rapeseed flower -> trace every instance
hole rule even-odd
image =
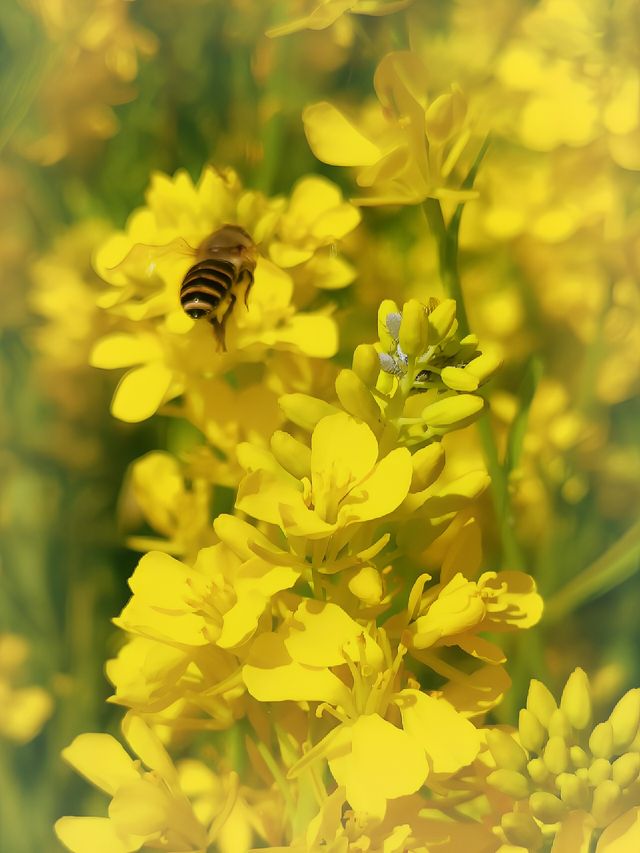
[[[427,71],[418,55],[405,51],[387,54],[379,64],[373,80],[379,103],[365,113],[354,123],[331,103],[321,102],[306,107],[302,115],[309,144],[317,158],[332,165],[356,167],[358,186],[371,189],[372,194],[358,199],[359,204],[417,204],[429,198],[463,201],[477,197],[475,192],[459,188],[462,178],[457,177],[456,170],[471,140],[471,130],[466,100],[462,92],[455,86],[431,100],[427,100]]]
[[[19,686],[23,679],[25,666],[29,653],[28,643],[20,636],[3,632],[0,636],[0,737],[19,743],[26,743],[35,738],[54,710],[52,695],[40,686]]]
[[[115,738],[106,734],[80,734],[63,752],[63,756],[71,766],[111,797],[107,817],[62,817],[55,823],[57,837],[74,853],[126,853],[143,849],[159,849],[189,851],[206,851],[214,842],[233,807],[237,789],[237,777],[232,773],[225,779],[204,810],[190,801],[182,789],[180,775],[158,738],[139,717],[129,714],[123,720],[123,733],[131,749],[139,758],[133,760]],[[200,817],[204,812],[207,818],[205,823]]]

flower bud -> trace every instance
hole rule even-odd
[[[572,735],[572,731],[571,726],[568,720],[561,710],[554,711],[549,720],[548,726],[549,736],[559,736],[566,740],[570,739]]]
[[[589,680],[584,670],[577,668],[570,675],[563,690],[560,703],[560,708],[575,730],[581,731],[587,728],[591,721],[592,710]]]
[[[501,792],[516,799],[522,799],[528,796],[529,792],[529,784],[527,779],[524,775],[513,770],[505,769],[500,768],[489,774],[487,778],[488,783]]]
[[[609,718],[613,731],[613,741],[616,752],[620,752],[626,750],[636,737],[640,723],[640,688],[636,688],[629,691],[618,701]]]
[[[336,378],[335,386],[337,395],[344,409],[353,416],[362,420],[372,428],[379,424],[380,418],[380,410],[371,392],[353,370],[343,369]]]
[[[557,709],[557,705],[552,695],[546,686],[542,682],[532,679],[530,683],[527,699],[526,706],[529,711],[534,714],[543,726],[547,728],[552,714]]]
[[[352,367],[354,371],[365,384],[370,387],[375,387],[381,367],[379,354],[373,345],[367,344],[362,344],[357,346],[353,354]]]
[[[324,401],[302,393],[293,393],[280,396],[278,403],[286,418],[307,431],[311,432],[322,418],[332,414],[336,414],[339,410],[334,406]]]
[[[456,304],[454,299],[445,299],[436,306],[428,315],[428,324],[429,328],[428,339],[431,346],[440,343],[447,336],[451,329],[455,320],[456,314]]]
[[[608,758],[614,753],[614,738],[613,727],[610,721],[606,721],[595,726],[589,738],[589,747],[593,755],[598,758]]]
[[[519,737],[523,747],[531,752],[539,753],[547,737],[547,733],[545,729],[536,717],[528,709],[522,709],[519,714]]]
[[[588,755],[580,746],[575,745],[570,747],[570,758],[572,765],[576,768],[585,768],[589,766],[590,760]]]
[[[416,299],[411,299],[403,305],[402,320],[399,335],[399,343],[402,350],[410,357],[416,357],[425,351],[428,339],[429,328],[425,306]]]
[[[590,794],[589,787],[585,781],[573,774],[563,772],[557,781],[559,785],[561,799],[567,806],[570,810],[581,809],[588,809],[590,804]]]
[[[605,826],[610,823],[618,817],[622,809],[623,804],[622,793],[619,786],[613,780],[605,780],[598,785],[594,792],[591,813],[598,826]]]
[[[500,368],[502,361],[499,357],[491,353],[484,353],[471,360],[466,366],[465,371],[472,375],[478,380],[479,384],[486,382]]]
[[[487,744],[498,766],[505,769],[523,771],[526,765],[527,757],[524,751],[514,739],[513,737],[502,731],[496,729],[487,731]]]
[[[567,811],[566,807],[559,798],[552,794],[545,792],[534,792],[529,799],[529,806],[534,816],[544,823],[549,824],[557,823],[563,818]]]
[[[543,841],[543,836],[539,827],[531,815],[524,813],[517,813],[511,812],[504,815],[501,820],[501,826],[507,840],[512,844],[523,848],[530,851],[538,849]]]
[[[549,777],[550,773],[549,770],[544,762],[541,758],[536,758],[529,761],[527,765],[527,770],[531,778],[536,784],[541,785],[545,783]]]
[[[611,778],[612,774],[612,767],[609,761],[604,758],[597,758],[591,763],[587,773],[588,779],[591,785],[595,786],[606,780]]]
[[[441,374],[441,378],[445,385],[450,388],[457,391],[470,392],[477,390],[479,383],[478,379],[472,374],[468,372],[466,368],[447,366],[442,369]]]
[[[276,459],[283,468],[299,480],[304,477],[311,478],[311,449],[286,432],[278,430],[271,437],[270,444],[272,452]]]
[[[545,764],[553,774],[558,774],[563,772],[567,769],[569,757],[567,746],[563,738],[559,736],[552,736],[548,741],[544,749],[543,758]]]
[[[436,480],[444,468],[445,460],[445,453],[440,443],[433,443],[422,448],[413,454],[411,460],[413,469],[412,480],[410,490],[414,492],[425,489],[432,485]]]
[[[382,301],[378,311],[378,336],[383,349],[387,351],[394,349],[398,339],[400,324],[400,315],[397,304],[392,300],[387,300]]]
[[[640,772],[640,754],[633,752],[629,752],[619,757],[612,765],[612,779],[623,789],[627,788],[631,784],[636,781]]]
[[[476,420],[484,406],[483,398],[468,394],[459,394],[433,403],[426,407],[422,412],[422,418],[433,433],[441,435],[453,430],[460,429]]]

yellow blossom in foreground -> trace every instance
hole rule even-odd
[[[111,797],[108,817],[62,817],[55,823],[57,837],[74,853],[131,853],[138,850],[160,849],[203,853],[215,840],[233,806],[237,788],[237,777],[232,773],[220,787],[207,811],[207,821],[203,823],[181,787],[179,774],[166,751],[156,736],[140,718],[130,714],[123,721],[123,734],[138,759],[134,761],[114,738],[105,734],[81,734],[63,752],[63,756],[74,768]]]
[[[307,106],[302,114],[306,133],[312,151],[322,161],[334,165],[357,167],[357,185],[373,190],[371,195],[357,200],[362,204],[417,204],[429,197],[462,201],[476,197],[476,193],[460,188],[461,178],[456,176],[456,168],[471,138],[466,99],[457,86],[428,102],[427,97],[427,72],[419,56],[410,52],[395,52],[386,55],[378,66],[373,80],[379,103],[377,108],[365,114],[356,125],[331,103],[322,102]]]
[[[337,784],[345,786],[347,799],[355,811],[366,816],[384,816],[387,800],[409,795],[421,787],[429,773],[453,773],[475,759],[480,743],[478,731],[445,700],[422,692],[414,686],[403,687],[401,673],[405,649],[400,645],[394,655],[383,630],[373,637],[337,605],[303,600],[290,623],[277,633],[261,635],[253,645],[243,671],[243,679],[252,696],[262,702],[291,700],[321,702],[318,711],[327,710],[339,720],[339,725],[309,750],[288,772],[294,779],[319,758],[325,758]],[[353,679],[348,687],[333,670],[345,666]],[[403,723],[400,727],[387,718],[396,719],[399,711]]]
[[[5,633],[0,635],[0,737],[19,743],[26,743],[36,736],[53,711],[53,702],[49,692],[37,686],[22,687],[18,685],[29,653],[28,645],[24,639],[16,635]]]
[[[489,784],[513,799],[513,811],[503,814],[500,833],[510,844],[519,844],[531,851],[543,850],[545,839],[555,838],[552,850],[556,853],[570,853],[588,848],[600,853],[614,853],[635,850],[640,839],[640,752],[638,748],[638,733],[640,721],[640,689],[630,690],[619,701],[606,721],[593,725],[590,682],[582,669],[576,669],[567,680],[559,705],[544,685],[536,680],[531,682],[526,708],[521,711],[517,739],[501,730],[488,730],[487,741],[496,768],[486,777]]]

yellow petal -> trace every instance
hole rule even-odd
[[[89,362],[92,366],[109,369],[125,367],[146,362],[160,358],[162,353],[159,341],[154,335],[137,335],[125,333],[115,333],[104,337],[97,342],[92,351]]]
[[[373,165],[382,155],[381,150],[354,127],[343,114],[327,101],[305,107],[302,116],[309,145],[316,157],[324,162],[340,166]]]
[[[157,772],[171,788],[178,786],[178,779],[176,770],[166,750],[157,736],[142,719],[129,711],[122,721],[122,730],[126,739],[136,754],[148,768]]]
[[[253,643],[247,664],[242,669],[243,679],[251,695],[260,702],[279,701],[326,701],[337,705],[348,701],[348,691],[342,682],[327,669],[308,667],[293,661],[286,648],[282,637],[274,634],[263,634]]]
[[[384,720],[377,714],[360,716],[351,728],[352,748],[350,754],[329,760],[331,771],[339,785],[345,785],[347,799],[354,810],[382,817],[388,800],[411,794],[418,790],[426,779],[428,767],[424,752],[416,748],[415,740],[405,732]]]
[[[173,378],[173,372],[164,365],[159,363],[153,363],[132,370],[124,375],[117,386],[111,406],[111,413],[117,418],[126,422],[139,422],[151,417],[168,397]],[[180,392],[174,387],[174,395]]]
[[[429,696],[417,690],[403,690],[400,695],[409,700],[402,703],[401,710],[405,731],[421,745],[429,758],[434,773],[454,773],[464,766],[471,763],[479,752],[482,740],[479,730],[456,710],[446,700]]]
[[[407,495],[412,477],[411,457],[407,448],[397,448],[379,462],[370,473],[353,488],[342,502],[338,517],[338,524],[345,524],[355,521],[364,521],[382,517],[396,509]]]
[[[340,606],[330,603],[307,600],[300,604],[294,615],[290,631],[284,642],[287,649],[293,660],[311,666],[325,667],[339,665],[345,663],[344,645],[362,634],[363,630]]]
[[[71,766],[99,788],[110,794],[114,793],[121,785],[135,781],[139,778],[139,773],[136,769],[133,761],[118,741],[110,735],[89,733],[78,735],[69,746],[61,751],[62,756]]]
[[[368,426],[345,413],[339,413],[322,419],[314,429],[311,448],[312,486],[314,496],[326,490],[346,492],[351,485],[365,477],[373,469],[378,453],[378,446],[374,434]]]
[[[604,829],[596,847],[596,853],[629,853],[640,849],[640,807],[635,807],[626,812]],[[564,849],[559,853],[565,853]]]
[[[141,841],[127,843],[117,834],[113,824],[109,818],[91,817],[62,817],[55,824],[55,833],[62,843],[74,853],[130,853],[140,849]]]

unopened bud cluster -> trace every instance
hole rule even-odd
[[[566,683],[559,706],[543,683],[531,681],[526,708],[520,711],[517,739],[502,730],[487,731],[487,744],[497,767],[487,778],[490,785],[518,801],[512,812],[503,816],[497,833],[507,842],[534,851],[542,848],[545,838],[554,834],[567,816],[577,811],[588,814],[596,830],[606,827],[631,808],[640,804],[640,744],[638,737],[640,718],[640,689],[629,690],[619,701],[606,721],[593,725],[589,680],[583,670],[576,669]]]

